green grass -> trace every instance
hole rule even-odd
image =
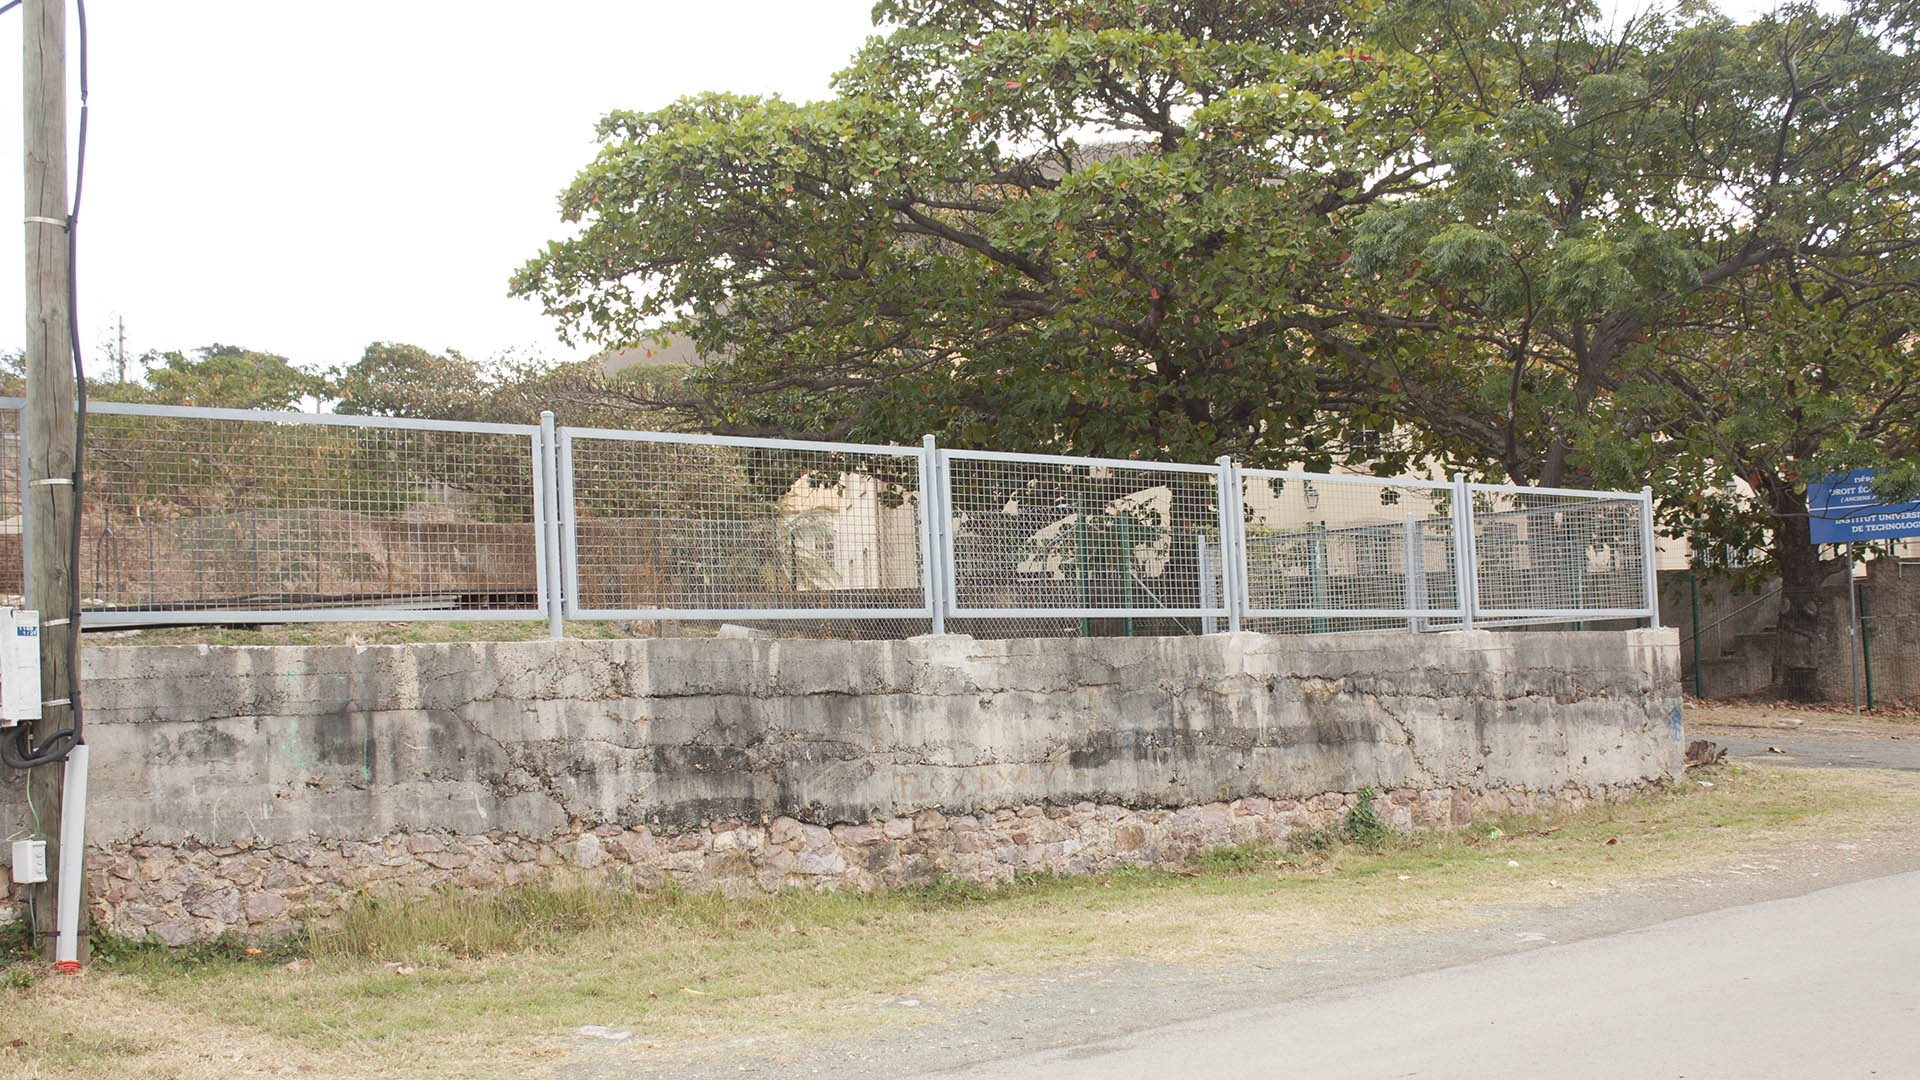
[[[231,1076],[231,1055],[269,1055],[277,1064],[318,1075],[417,1076],[511,1074],[551,1063],[581,1024],[605,1024],[634,1030],[638,1047],[765,1034],[797,1039],[907,1021],[881,1004],[906,993],[961,1005],[988,992],[985,981],[1129,960],[1202,965],[1391,928],[1466,925],[1517,903],[1562,903],[1625,877],[1677,873],[1803,834],[1846,835],[1920,825],[1920,781],[1900,774],[1724,768],[1667,792],[1558,818],[1510,817],[1476,829],[1361,839],[1353,828],[1300,837],[1286,847],[1252,843],[1202,852],[1178,870],[1126,869],[1077,879],[1032,875],[995,889],[949,879],[880,895],[789,893],[736,899],[669,889],[646,896],[563,882],[480,896],[449,892],[409,905],[362,898],[335,929],[260,952],[234,939],[179,953],[147,944],[106,950],[84,979],[45,976],[0,991],[0,1031],[60,1029],[76,1033],[70,1046],[25,1048],[23,1060],[48,1078]]]
[[[1286,861],[1283,850],[1275,845],[1263,842],[1250,842],[1242,844],[1216,847],[1194,853],[1188,860],[1188,865],[1203,873],[1220,875],[1247,874],[1284,865]]]

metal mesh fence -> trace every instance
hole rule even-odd
[[[1456,584],[1454,521],[1455,488],[1448,483],[1242,469],[1239,493],[1244,534],[1248,628],[1274,633],[1315,633],[1383,629],[1436,629],[1459,624],[1462,616]]]
[[[1630,495],[1469,484],[1472,504],[1476,623],[1628,618],[1645,614],[1648,602],[1643,500]]]
[[[943,503],[953,619],[1030,619],[1038,617],[1081,619],[1080,633],[1114,632],[1112,627],[1091,625],[1091,620],[1119,620],[1118,633],[1199,633],[1201,618],[1226,613],[1211,584],[1202,580],[1202,542],[1219,537],[1219,468],[974,452],[942,454]]]
[[[629,621],[632,632],[894,639],[936,630],[982,637],[1201,634],[1230,628],[1295,634],[1604,622],[1652,616],[1650,496],[1083,458],[774,440],[523,426],[94,403],[90,408],[81,579],[88,626],[400,619],[522,619],[570,617]],[[26,567],[20,401],[0,398],[0,602],[21,603]]]
[[[696,437],[566,429],[560,435],[563,518],[567,532],[569,614],[588,618],[805,619],[897,619],[931,614],[923,546],[922,458],[919,449]],[[820,636],[849,636],[847,628],[819,626]]]
[[[543,548],[536,518],[536,428],[98,404],[89,409],[86,498],[82,518],[81,586],[89,626],[184,621],[284,621],[289,619],[406,617],[429,612],[433,618],[528,618],[540,615],[544,602]]]

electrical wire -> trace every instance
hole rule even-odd
[[[75,0],[78,31],[78,66],[80,106],[74,192],[67,218],[69,328],[76,392],[74,463],[71,478],[73,513],[69,558],[70,612],[68,705],[70,712],[69,726],[46,737],[39,749],[32,747],[32,734],[27,724],[17,724],[7,737],[0,739],[0,763],[19,770],[64,761],[73,747],[83,743],[83,716],[80,685],[82,598],[80,571],[82,550],[81,533],[87,390],[77,305],[77,226],[84,185],[89,109],[88,43],[85,0]],[[2,15],[23,1],[15,0],[0,8]],[[58,499],[58,492],[49,490],[49,497]]]

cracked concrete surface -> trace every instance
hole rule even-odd
[[[399,831],[508,832],[538,838],[594,826],[647,824],[666,833],[732,819],[764,822],[781,815],[832,826],[937,810],[953,813],[1086,801],[1146,808],[1373,788],[1509,790],[1598,789],[1672,775],[1679,763],[1675,635],[1658,632],[1374,634],[1289,639],[1248,633],[1205,637],[980,641],[954,635],[882,642],[671,639],[314,647],[165,647],[90,649],[86,655],[95,796],[89,834],[98,842],[278,843],[310,838],[366,840]],[[17,783],[0,785],[0,815],[25,816]]]

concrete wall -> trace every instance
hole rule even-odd
[[[1672,631],[1627,632],[1010,640],[929,637],[887,642],[673,639],[300,648],[131,647],[90,649],[85,657],[93,764],[89,833],[96,916],[112,929],[182,940],[230,928],[283,929],[300,917],[325,916],[356,888],[415,890],[441,882],[478,887],[539,876],[562,864],[644,883],[665,876],[722,887],[871,886],[944,874],[994,880],[1024,869],[1082,870],[1182,858],[1189,849],[1335,823],[1357,788],[1376,787],[1402,827],[1464,821],[1475,813],[1612,797],[1679,770],[1678,658]],[[0,781],[0,820],[17,829],[26,817],[19,776]]]

